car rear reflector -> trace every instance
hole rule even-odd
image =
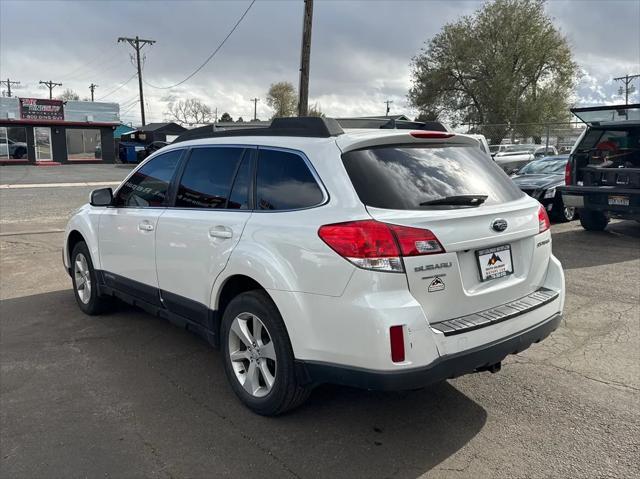
[[[572,171],[571,166],[571,160],[567,161],[565,168],[565,185],[570,185],[571,183],[571,176]]]
[[[444,249],[434,234],[430,230],[388,224],[372,220],[362,220],[321,226],[318,231],[318,235],[324,242],[341,256],[361,268],[380,271],[397,272],[404,272],[401,257],[418,256],[445,252]]]
[[[450,138],[455,136],[455,133],[444,132],[432,131],[425,131],[417,130],[412,132],[411,130],[410,135],[416,138],[429,139],[445,139]]]
[[[550,227],[550,221],[546,210],[544,206],[540,205],[538,211],[539,229],[539,233],[541,233],[547,231]]]
[[[393,363],[402,362],[405,360],[405,350],[403,332],[403,326],[399,325],[390,327],[390,340],[391,358]]]

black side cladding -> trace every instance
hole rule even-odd
[[[338,136],[344,133],[339,123],[334,118],[306,117],[294,117],[290,118],[275,118],[268,127],[244,128],[225,130],[217,129],[212,125],[208,125],[183,132],[173,143],[204,138],[260,136],[281,136],[327,138]]]

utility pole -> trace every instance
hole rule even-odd
[[[137,72],[139,83],[139,95],[141,111],[141,118],[142,126],[146,125],[145,120],[145,115],[143,91],[142,74],[141,70],[140,51],[146,44],[153,45],[155,42],[155,40],[151,40],[141,39],[137,36],[135,38],[123,37],[118,37],[118,43],[123,42],[127,42],[135,49],[136,55],[137,68]]]
[[[304,0],[305,7],[304,10],[301,55],[300,77],[299,84],[299,93],[298,116],[307,116],[308,112],[309,79],[310,59],[311,37],[313,9],[313,0]]]
[[[387,100],[384,102],[386,105],[386,111],[385,116],[388,116],[390,111],[390,104],[394,102],[391,100]]]
[[[259,100],[260,99],[256,97],[250,100],[254,103],[254,116],[253,120],[256,121],[257,121],[257,103]]]
[[[635,87],[631,84],[634,79],[640,78],[640,74],[632,75],[627,74],[623,77],[614,78],[615,81],[620,81],[625,85],[620,87],[619,94],[622,94],[623,88],[625,93],[625,104],[628,105],[629,103],[629,94],[635,92]]]
[[[5,84],[7,87],[7,97],[11,97],[11,86],[14,85],[18,85],[21,83],[18,81],[10,81],[10,80],[8,77],[6,81],[0,81],[0,84]]]
[[[91,83],[89,87],[91,94],[91,102],[94,102],[94,91],[97,86],[98,88],[98,85]]]
[[[52,94],[53,88],[55,88],[57,86],[62,86],[62,83],[56,83],[50,80],[48,82],[46,81],[39,81],[40,84],[43,84],[49,88],[49,99],[52,99]]]

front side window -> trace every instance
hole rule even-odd
[[[483,204],[495,204],[516,200],[522,196],[521,191],[495,163],[475,147],[467,146],[446,146],[442,145],[424,146],[399,145],[378,147],[351,151],[342,155],[343,162],[353,185],[360,199],[365,205],[379,208],[404,210],[437,209],[458,207],[446,202],[447,198],[471,195],[487,196]]]
[[[67,156],[69,160],[92,159],[101,159],[101,134],[99,129],[81,129],[67,128],[66,131]]]
[[[226,208],[234,176],[244,153],[245,149],[236,147],[215,147],[211,148],[194,148],[192,151],[180,182],[176,199],[175,207],[212,208]]]
[[[115,198],[114,203],[116,207],[156,207],[165,206],[170,183],[177,168],[180,158],[182,154],[182,150],[173,150],[164,154],[158,156],[146,163],[134,173],[118,191]]]
[[[302,157],[293,153],[275,150],[263,149],[259,154],[256,183],[257,208],[261,210],[288,210],[306,208],[319,205],[323,200],[323,193],[306,163]]]

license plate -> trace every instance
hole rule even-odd
[[[629,206],[629,197],[625,196],[609,196],[608,199],[608,204],[614,206]]]
[[[476,251],[480,274],[482,281],[503,277],[513,273],[513,265],[510,245],[504,245]]]

